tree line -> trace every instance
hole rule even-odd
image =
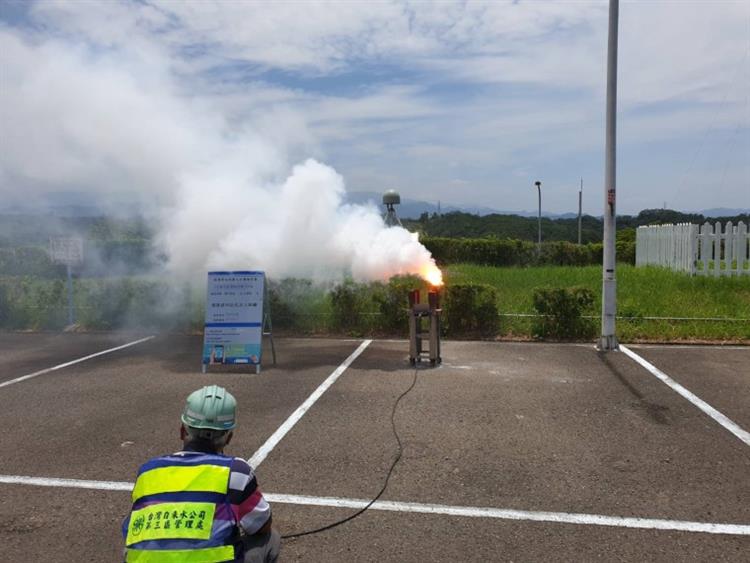
[[[481,216],[462,212],[451,212],[446,214],[424,213],[416,220],[407,219],[402,221],[405,227],[431,237],[462,238],[489,238],[537,241],[538,221],[537,217],[493,214]],[[713,223],[717,221],[724,223],[731,221],[735,224],[739,221],[750,222],[750,215],[744,214],[731,217],[711,218],[699,214],[687,213],[666,209],[649,209],[641,211],[638,215],[621,215],[617,217],[617,230],[634,229],[639,226],[668,223],[688,223],[701,224],[707,221]],[[578,218],[550,218],[542,217],[542,239],[548,241],[557,241],[578,242]],[[602,242],[603,223],[600,218],[589,215],[583,215],[581,223],[582,244]]]

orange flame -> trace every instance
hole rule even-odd
[[[433,286],[438,287],[443,285],[443,281],[442,274],[441,270],[433,263],[428,265],[424,267],[420,275]]]

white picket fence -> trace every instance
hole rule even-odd
[[[701,226],[686,223],[638,227],[636,233],[636,266],[651,265],[661,266],[695,275],[729,276],[736,275],[750,275],[750,232],[744,222],[740,221],[736,226],[728,221],[723,229],[721,223],[717,222],[714,226],[707,222]]]

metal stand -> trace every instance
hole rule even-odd
[[[268,288],[268,283],[264,283],[264,310],[262,330],[262,336],[268,336],[270,340],[273,365],[277,364],[275,346],[274,342],[272,328],[271,309]],[[258,373],[260,373],[258,364]]]
[[[437,292],[429,292],[428,297],[428,303],[423,304],[419,303],[419,290],[415,290],[409,293],[410,304],[409,315],[410,347],[410,365],[416,365],[425,355],[433,366],[442,362],[440,348],[440,316],[442,311],[439,307]],[[430,347],[426,351],[423,344],[426,338]],[[424,322],[426,318],[428,327],[424,331]]]

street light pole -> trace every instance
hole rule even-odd
[[[541,229],[541,181],[536,181],[535,184],[538,190],[538,254],[541,255],[542,230]]]
[[[609,0],[609,7],[608,52],[607,77],[605,151],[604,220],[603,233],[603,273],[602,296],[602,319],[601,334],[598,345],[599,351],[616,351],[619,347],[615,332],[616,296],[616,282],[615,271],[616,265],[615,246],[616,212],[616,114],[618,25],[619,0]]]

